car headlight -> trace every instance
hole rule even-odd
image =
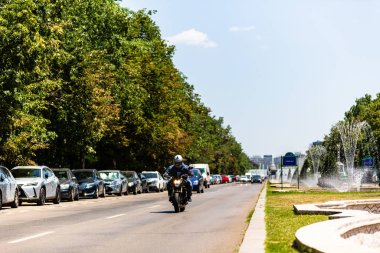
[[[128,185],[130,187],[131,187],[135,184],[133,182],[129,182]]]
[[[197,180],[196,179],[193,183],[194,185],[198,185],[199,181]]]
[[[23,186],[37,186],[38,184],[38,182],[34,182],[32,183],[28,183]]]
[[[68,184],[61,184],[60,187],[62,190],[67,190],[68,189],[70,185]]]
[[[85,185],[87,186],[84,188],[91,188],[95,186],[95,184],[93,183],[89,183]]]

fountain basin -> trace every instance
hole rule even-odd
[[[322,214],[329,215],[330,220],[316,223],[301,228],[295,233],[297,245],[302,251],[313,252],[343,252],[347,253],[367,252],[369,253],[380,252],[380,248],[369,244],[362,244],[355,240],[349,238],[362,234],[370,236],[380,231],[380,199],[370,199],[368,200],[333,201],[317,204],[299,205],[294,205],[294,211],[298,214]]]

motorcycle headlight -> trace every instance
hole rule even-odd
[[[87,186],[84,188],[91,188],[95,186],[95,184],[93,183],[89,183],[85,185]]]
[[[60,187],[62,190],[67,190],[68,189],[70,185],[68,184],[61,184]]]
[[[130,187],[131,187],[135,184],[133,182],[129,182],[128,185]]]
[[[177,179],[173,181],[173,183],[175,187],[179,187],[181,182],[182,181]]]
[[[198,185],[199,181],[197,180],[196,179],[193,183],[194,185]]]

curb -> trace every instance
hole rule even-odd
[[[265,220],[265,208],[266,190],[267,186],[266,182],[264,187],[263,187],[255,207],[255,209],[246,232],[242,243],[239,250],[239,253],[265,253],[265,241],[266,237]]]

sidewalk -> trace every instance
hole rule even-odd
[[[249,225],[244,237],[244,238],[239,250],[239,253],[264,253],[265,251],[264,245],[266,236],[265,223],[265,210],[266,188],[266,181],[265,185],[262,190],[257,203]]]

